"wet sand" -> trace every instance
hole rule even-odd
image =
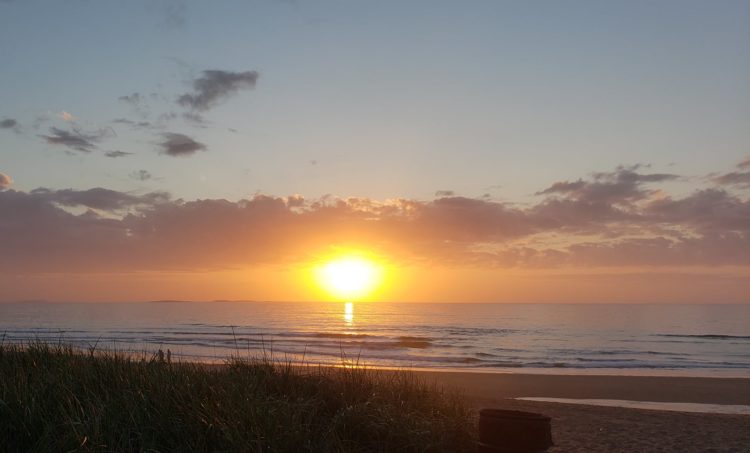
[[[750,405],[750,379],[670,377],[538,375],[418,371],[426,380],[461,391],[476,409],[493,407],[540,412],[552,417],[553,438],[556,445],[550,452],[725,452],[750,453],[750,416],[677,412],[515,400],[516,397],[544,397],[698,403]]]
[[[501,398],[536,397],[574,398],[696,403],[750,405],[750,378],[667,377],[655,376],[595,375],[567,375],[464,372],[441,371],[414,371],[420,376],[430,381],[457,388],[468,396]]]

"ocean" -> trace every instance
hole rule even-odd
[[[374,367],[400,367],[500,372],[629,374],[642,375],[685,375],[750,377],[750,305],[546,304],[436,304],[396,303],[176,302],[130,303],[60,303],[26,302],[0,304],[0,340],[4,342],[27,342],[35,340],[66,343],[83,348],[111,349],[148,356],[159,350],[169,350],[176,359],[210,362],[224,361],[230,356],[267,356],[279,360],[295,360],[313,364],[356,364]]]

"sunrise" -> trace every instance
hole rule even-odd
[[[519,1],[101,0],[0,0],[0,451],[505,452],[750,452],[750,12],[750,1]]]

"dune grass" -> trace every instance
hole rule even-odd
[[[268,358],[252,359],[230,358],[225,366],[210,366],[192,363],[168,363],[152,358],[144,360],[113,352],[86,353],[64,345],[51,345],[37,342],[27,345],[0,345],[0,441],[3,451],[161,451],[343,452],[457,452],[474,450],[475,418],[458,396],[425,384],[407,372],[384,373],[360,368],[300,367],[289,362],[279,363]]]

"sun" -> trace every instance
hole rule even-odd
[[[319,284],[334,297],[348,301],[353,301],[369,295],[382,280],[382,268],[370,259],[359,256],[343,256],[331,260],[318,267],[316,273],[316,278]]]

